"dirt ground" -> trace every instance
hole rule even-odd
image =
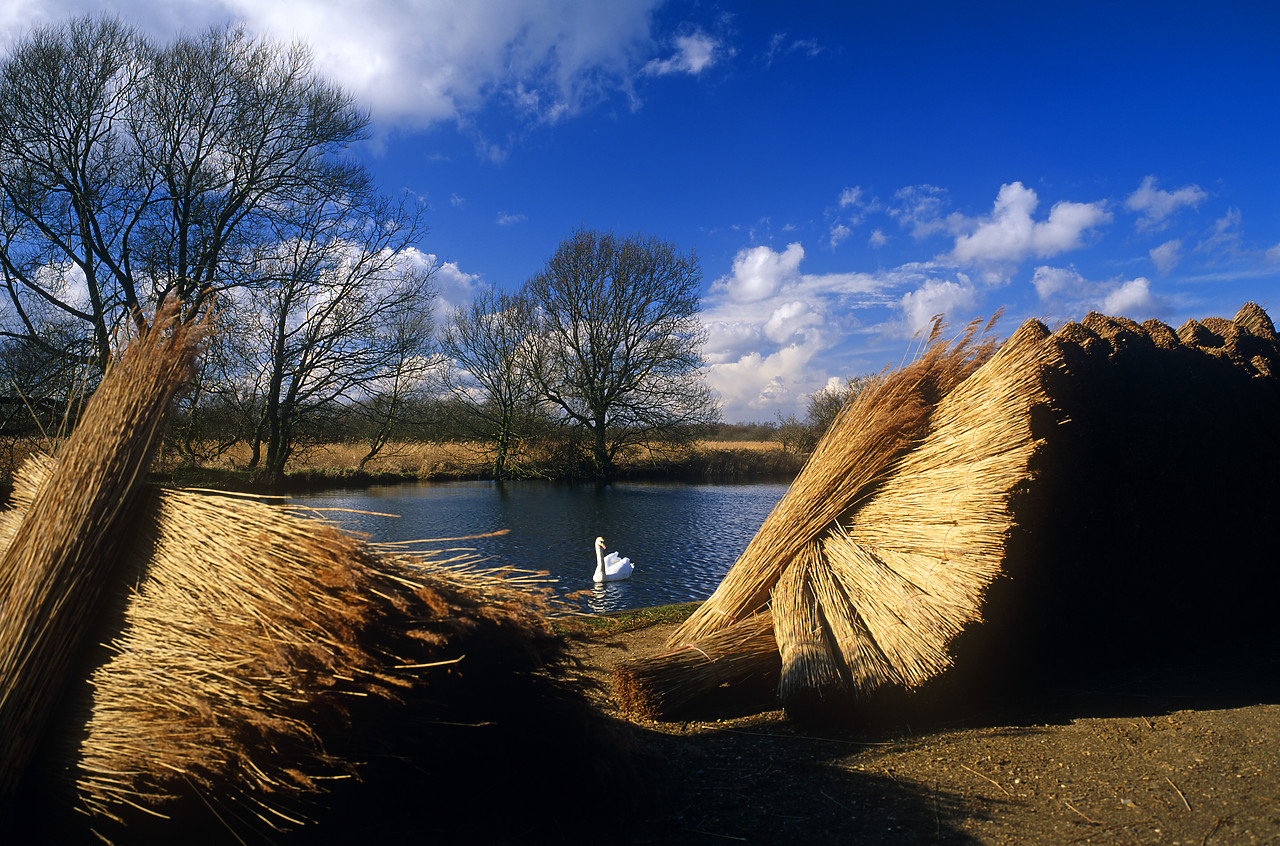
[[[1196,677],[1148,669],[1102,687],[1067,687],[996,708],[969,706],[926,718],[906,712],[859,728],[812,728],[793,723],[777,705],[743,706],[739,715],[674,722],[635,720],[638,752],[664,789],[640,821],[599,842],[683,844],[768,843],[935,844],[1164,844],[1186,846],[1280,843],[1280,664],[1268,659],[1230,666],[1223,662]],[[660,651],[674,624],[659,624],[585,641],[579,646],[592,674],[603,680],[618,661]],[[607,689],[601,693],[603,707],[615,710]]]

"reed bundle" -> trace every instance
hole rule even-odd
[[[820,536],[835,519],[864,499],[885,476],[895,460],[918,443],[929,431],[931,412],[936,403],[995,353],[996,340],[988,334],[992,325],[989,321],[979,334],[980,322],[973,322],[952,345],[940,339],[941,323],[937,323],[920,358],[905,367],[882,376],[842,410],[795,480],[711,597],[672,635],[671,644],[699,641],[762,608],[783,570],[809,542]]]
[[[1190,321],[1179,329],[1093,313],[1052,333],[1037,321],[1028,321],[995,353],[966,357],[964,346],[947,351],[933,341],[921,360],[888,377],[839,416],[803,472],[709,601],[673,638],[698,648],[743,615],[768,613],[781,663],[779,693],[789,711],[803,715],[843,707],[880,689],[916,690],[954,665],[956,639],[995,617],[991,635],[966,639],[1001,654],[987,669],[1027,647],[1044,651],[1021,656],[1040,674],[1067,667],[1066,659],[1098,665],[1104,655],[1134,656],[1143,648],[1201,647],[1235,633],[1246,644],[1280,641],[1260,598],[1280,587],[1280,577],[1250,564],[1274,556],[1260,530],[1280,503],[1273,475],[1280,470],[1280,447],[1271,436],[1280,407],[1280,339],[1264,310],[1249,303],[1233,318]],[[632,663],[629,697],[654,714],[668,701],[686,701],[664,685],[678,683],[704,689],[707,680],[648,672],[643,659]],[[1205,562],[1238,561],[1255,589],[1243,597],[1236,582],[1206,571]],[[751,655],[750,667],[764,666],[765,656]],[[1199,619],[1194,628],[1169,621]],[[930,381],[946,390],[921,391]],[[1098,625],[1079,627],[1082,614]]]
[[[173,310],[162,314],[110,363],[101,385],[90,400],[75,431],[61,447],[57,467],[26,508],[0,560],[0,740],[0,803],[17,786],[42,733],[44,720],[63,691],[68,671],[81,649],[84,635],[97,619],[103,592],[119,564],[121,547],[129,538],[128,518],[135,506],[140,483],[159,444],[170,403],[189,375],[204,329],[181,324]]]
[[[510,817],[473,814],[501,794],[508,811],[533,814],[570,785],[610,778],[634,786],[623,735],[591,705],[566,643],[551,627],[550,590],[534,575],[477,569],[471,553],[454,549],[402,553],[375,546],[287,506],[209,492],[164,490],[141,483],[167,403],[189,365],[198,333],[156,321],[159,328],[128,347],[107,374],[67,449],[26,463],[17,476],[12,509],[0,517],[0,542],[7,542],[5,579],[41,581],[24,570],[23,544],[69,545],[57,558],[72,585],[29,613],[29,629],[9,635],[30,657],[3,677],[11,704],[31,690],[42,712],[55,714],[38,766],[18,773],[13,740],[30,737],[35,747],[33,709],[6,711],[6,779],[21,792],[2,818],[9,831],[36,830],[48,842],[95,836],[108,842],[172,842],[190,837],[270,842],[299,829],[332,838],[378,831],[444,836],[500,832]],[[101,618],[93,637],[105,640],[56,694],[45,662],[67,661],[34,638],[55,627],[66,651],[87,635],[90,617]],[[0,595],[6,626],[19,605]],[[57,605],[75,599],[76,615],[69,618]],[[627,812],[623,799],[607,813]]]
[[[681,644],[647,660],[623,662],[612,673],[618,707],[623,711],[647,718],[656,718],[679,713],[691,703],[702,700],[726,684],[742,685],[756,678],[775,685],[778,674],[778,653],[769,614],[761,611],[696,643]]]

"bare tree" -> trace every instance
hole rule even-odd
[[[827,386],[810,396],[807,411],[807,422],[813,433],[815,443],[829,428],[842,408],[858,396],[867,386],[873,382],[875,377],[865,374],[857,376],[848,377],[838,387]]]
[[[368,449],[358,464],[360,471],[377,456],[386,454],[391,441],[433,387],[437,386],[441,363],[431,353],[433,328],[432,313],[422,300],[417,306],[395,309],[384,331],[387,359],[382,376],[375,379],[352,397],[352,410],[366,425]],[[428,292],[422,291],[423,300]]]
[[[702,374],[704,331],[698,316],[701,273],[696,253],[680,253],[671,243],[637,235],[622,237],[579,228],[560,244],[543,269],[529,280],[525,288],[539,309],[540,337],[536,372],[543,397],[560,411],[566,421],[586,431],[596,472],[606,482],[614,475],[616,457],[625,449],[641,444],[657,448],[688,441],[693,426],[718,420],[719,408]]]
[[[493,448],[492,472],[495,480],[501,481],[509,475],[509,460],[533,418],[537,403],[537,387],[532,369],[534,345],[534,308],[528,296],[486,289],[476,296],[470,305],[453,310],[441,333],[441,352],[454,366],[445,373],[445,384],[453,396],[469,413],[469,419],[484,428],[477,434]]]
[[[388,382],[401,384],[426,368],[431,352],[431,321],[426,318],[434,292],[430,277],[435,269],[416,261],[411,245],[421,236],[421,213],[368,193],[344,197],[343,203],[325,203],[306,198],[291,209],[278,211],[275,237],[259,245],[249,265],[259,281],[243,291],[248,306],[240,309],[250,350],[246,374],[239,380],[262,399],[261,437],[266,443],[266,454],[259,476],[270,484],[279,481],[310,420],[333,413],[337,404],[366,400]]]
[[[101,366],[109,355],[115,327],[124,319],[145,320],[144,313],[170,296],[180,297],[194,317],[220,288],[254,282],[253,273],[229,273],[226,266],[253,255],[252,246],[270,234],[276,209],[297,205],[301,196],[340,197],[350,184],[368,180],[362,169],[334,156],[363,135],[368,121],[344,92],[314,75],[306,48],[249,39],[242,29],[216,28],[159,49],[118,19],[81,17],[59,26],[33,29],[0,66],[0,265],[13,319],[2,329],[6,335],[26,337],[64,356],[82,355],[77,349],[54,350],[44,336],[42,317],[52,311],[59,322],[78,324],[91,345],[90,362]]]

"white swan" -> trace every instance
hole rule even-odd
[[[603,553],[605,548],[605,540],[599,536],[594,543],[597,565],[593,577],[594,582],[602,582],[623,580],[631,577],[634,568],[629,558],[620,558],[616,552],[609,553],[606,557]]]

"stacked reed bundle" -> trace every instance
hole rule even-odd
[[[614,670],[618,707],[626,712],[648,718],[657,718],[680,712],[693,703],[703,701],[724,685],[732,685],[739,691],[755,678],[772,685],[778,674],[778,651],[770,615],[766,612],[759,612],[693,644],[683,644],[667,652],[657,661],[624,663]]]
[[[29,462],[18,475],[12,508],[0,521],[0,538],[13,558],[38,513],[59,530],[82,499],[65,479],[83,472],[79,456],[125,452],[134,458],[121,480],[91,464],[103,486],[132,507],[92,526],[119,563],[116,576],[90,569],[105,544],[66,553],[67,568],[98,582],[95,600],[107,619],[90,637],[106,641],[62,695],[40,699],[43,711],[54,713],[45,745],[3,818],[7,828],[53,843],[93,837],[110,842],[172,842],[185,838],[278,842],[292,832],[304,838],[381,834],[505,836],[504,825],[537,831],[541,810],[569,787],[611,778],[624,794],[601,814],[627,813],[635,774],[628,767],[624,735],[592,707],[564,639],[552,631],[548,589],[532,576],[476,569],[469,555],[447,550],[410,555],[389,552],[285,506],[207,492],[160,490],[140,483],[160,421],[115,428],[116,416],[138,404],[161,407],[180,382],[183,368],[168,366],[168,381],[119,380],[129,362],[150,374],[171,357],[189,365],[194,347],[173,354],[181,328],[165,325],[131,345],[105,377],[86,417],[88,446]],[[5,675],[6,686],[30,690],[29,679]],[[502,797],[504,815],[489,812],[494,796]],[[65,638],[91,631],[86,622]]]
[[[180,324],[173,310],[157,316],[149,329],[112,361],[102,384],[87,405],[79,426],[62,447],[58,467],[30,500],[0,560],[0,706],[0,804],[17,785],[43,731],[44,721],[64,689],[67,673],[81,650],[84,633],[96,622],[104,590],[120,563],[120,548],[129,540],[128,523],[143,477],[158,446],[171,400],[188,378],[204,329]]]
[[[938,401],[986,361],[995,352],[996,340],[987,334],[994,322],[988,322],[980,335],[978,322],[972,323],[953,345],[941,340],[941,323],[936,323],[923,353],[916,361],[875,381],[840,413],[799,474],[712,596],[672,635],[671,644],[695,642],[726,627],[762,608],[782,571],[810,541],[820,536],[836,518],[862,500],[884,477],[895,460],[922,440],[929,430],[931,412]]]
[[[937,326],[923,354],[913,363],[882,378],[842,411],[802,472],[710,599],[674,634],[668,654],[623,665],[614,677],[620,700],[641,713],[662,714],[668,704],[687,700],[669,690],[673,684],[701,690],[712,676],[723,677],[725,660],[696,662],[709,639],[732,629],[740,616],[770,612],[782,669],[780,692],[789,709],[868,692],[884,684],[918,685],[947,665],[946,643],[967,623],[977,618],[980,595],[998,570],[1002,538],[1010,523],[1006,505],[1012,487],[1023,479],[1033,443],[1029,428],[1030,407],[1042,400],[1038,377],[1047,329],[1032,321],[996,354],[989,323],[980,336],[975,321],[954,345],[940,341]],[[769,655],[760,653],[754,669],[768,667]]]
[[[1148,652],[1196,648],[1236,635],[1232,649],[1280,641],[1261,604],[1280,583],[1280,576],[1255,564],[1275,557],[1262,532],[1280,501],[1273,478],[1280,469],[1280,447],[1271,435],[1280,407],[1280,341],[1265,311],[1248,303],[1233,320],[1191,321],[1179,329],[1094,314],[1053,332],[1030,320],[994,355],[960,368],[933,345],[923,358],[844,411],[798,479],[712,597],[673,638],[680,648],[623,666],[615,675],[620,700],[653,717],[692,700],[671,686],[700,690],[747,655],[690,661],[706,638],[731,630],[742,615],[769,615],[779,657],[754,652],[754,671],[780,661],[779,694],[790,712],[803,716],[848,713],[848,704],[881,690],[917,690],[954,665],[957,637],[965,633],[968,671],[1004,670],[1043,676]],[[884,385],[914,385],[928,366],[961,375],[936,381],[949,389],[902,402]],[[1244,593],[1206,564],[1235,561],[1253,589]],[[879,433],[892,419],[906,425],[900,433]]]

